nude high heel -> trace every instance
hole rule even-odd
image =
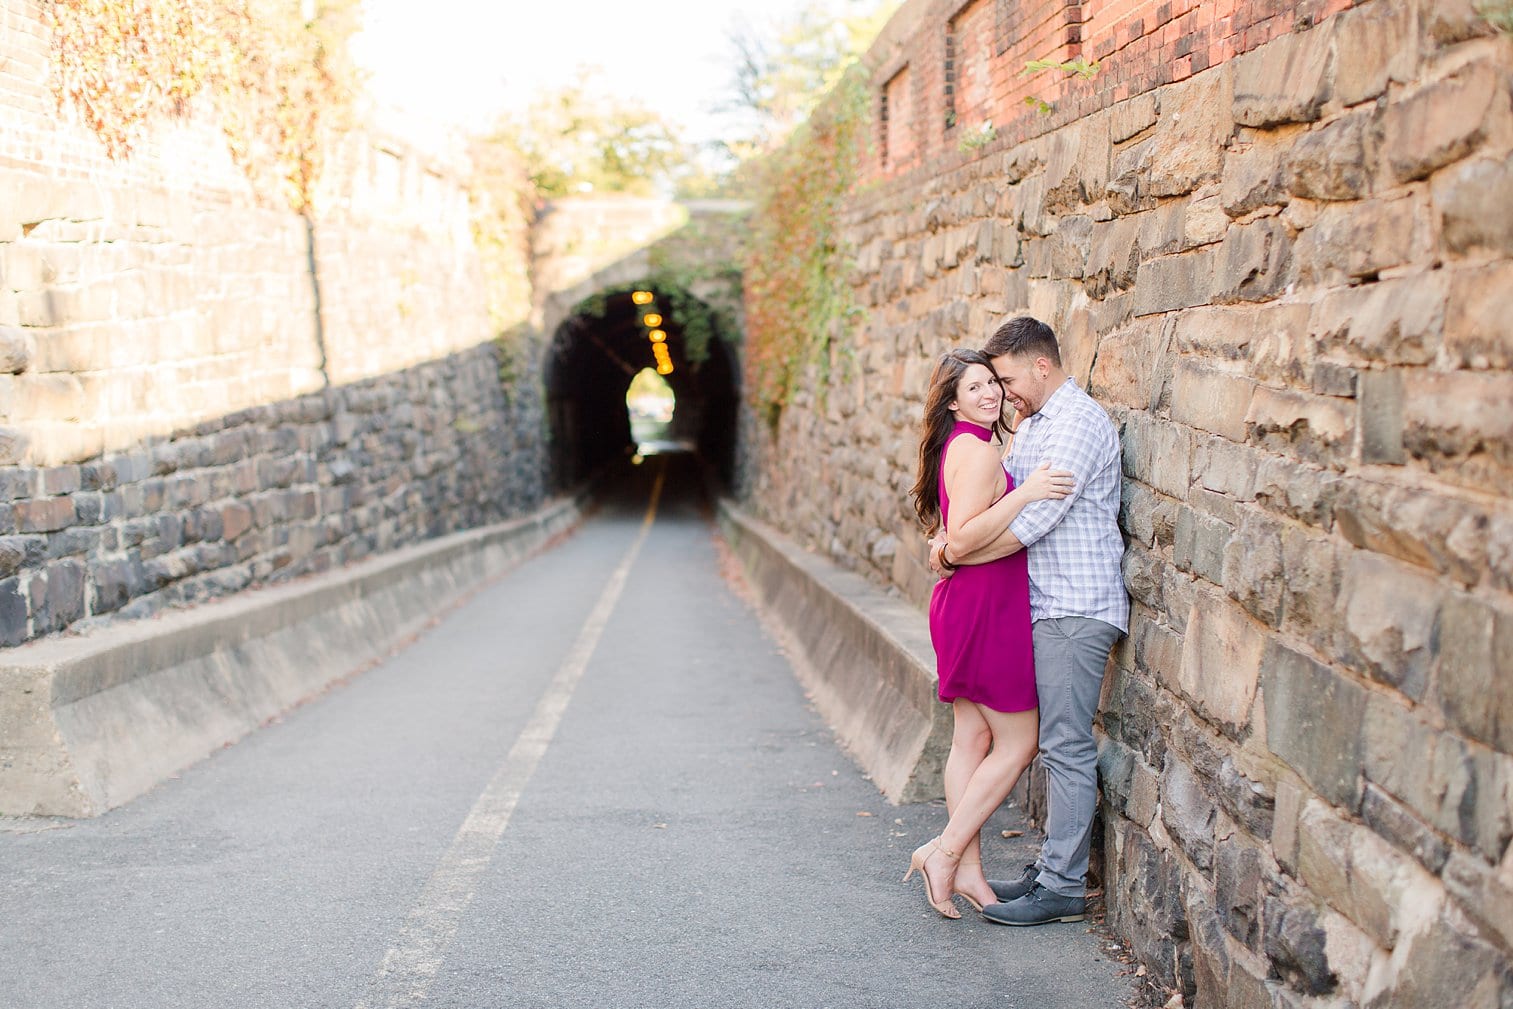
[[[954,894],[960,896],[970,904],[974,909],[980,913],[983,909],[983,904],[970,894],[963,890],[954,886],[953,880],[953,890]],[[958,862],[958,877],[963,866],[972,865],[978,866],[980,871],[981,862],[965,863],[967,862]]]
[[[960,855],[943,847],[938,836],[914,851],[911,856],[910,866],[902,880],[906,883],[916,870],[921,874],[927,901],[934,910],[948,919],[960,919],[960,914],[951,899],[949,891],[944,899],[937,901],[927,863],[930,856],[938,852],[953,862],[959,862]]]

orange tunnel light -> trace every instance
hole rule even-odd
[[[667,335],[665,331],[661,329],[653,329],[648,334],[649,339],[654,343],[660,344],[666,341]]]
[[[655,328],[661,326],[663,318],[660,314],[654,313],[647,313],[643,318],[643,323],[650,328]]]
[[[641,290],[637,290],[632,293],[632,300],[635,305],[642,306],[649,304],[654,300],[653,292]]]

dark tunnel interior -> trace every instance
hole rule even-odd
[[[697,455],[717,482],[729,488],[734,476],[739,390],[735,361],[713,312],[686,292],[642,286],[608,291],[583,303],[556,331],[546,357],[544,378],[550,434],[549,485],[553,493],[567,490],[638,451],[626,398],[632,379],[646,368],[659,370],[675,396],[675,409],[665,439]],[[663,443],[662,451],[679,449]]]

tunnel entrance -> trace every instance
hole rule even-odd
[[[616,462],[636,456],[639,440],[654,442],[656,452],[683,451],[696,453],[718,482],[728,487],[733,479],[739,392],[735,360],[715,311],[682,289],[646,284],[605,291],[582,302],[554,334],[546,356],[544,377],[550,438],[549,485],[553,492],[565,491]],[[646,417],[632,418],[632,399],[650,407],[644,395],[645,378],[637,383],[637,397],[631,397],[633,381],[647,369],[665,384],[676,405],[654,438],[643,439]]]

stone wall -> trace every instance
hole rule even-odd
[[[773,432],[751,425],[749,507],[808,546],[923,605],[931,583],[907,497],[915,466],[917,421],[932,360],[949,345],[978,345],[1003,318],[1029,311],[1059,331],[1069,371],[1111,411],[1124,440],[1126,582],[1135,604],[1131,634],[1113,655],[1101,723],[1103,878],[1109,917],[1160,986],[1199,1006],[1506,1006],[1513,997],[1513,505],[1513,335],[1513,47],[1464,2],[992,4],[995,24],[1061,21],[1042,52],[999,43],[955,98],[989,103],[946,124],[945,36],[953,17],[987,17],[975,4],[906,4],[871,56],[878,102],[907,68],[910,96],[912,161],[885,161],[882,145],[848,208],[855,297],[864,311],[825,389],[811,379]],[[1042,116],[1007,87],[1027,58],[1104,57],[1095,77],[1058,83]],[[978,145],[953,144],[948,131],[992,119],[995,134]]]
[[[0,0],[0,433],[0,643],[13,644],[106,615],[131,614],[323,568],[424,537],[517,513],[541,497],[540,396],[505,396],[470,225],[466,160],[457,144],[431,144],[422,155],[375,122],[334,142],[311,217],[260,204],[207,112],[160,125],[125,161],[110,161],[93,135],[54,101],[43,5],[35,0]]]

